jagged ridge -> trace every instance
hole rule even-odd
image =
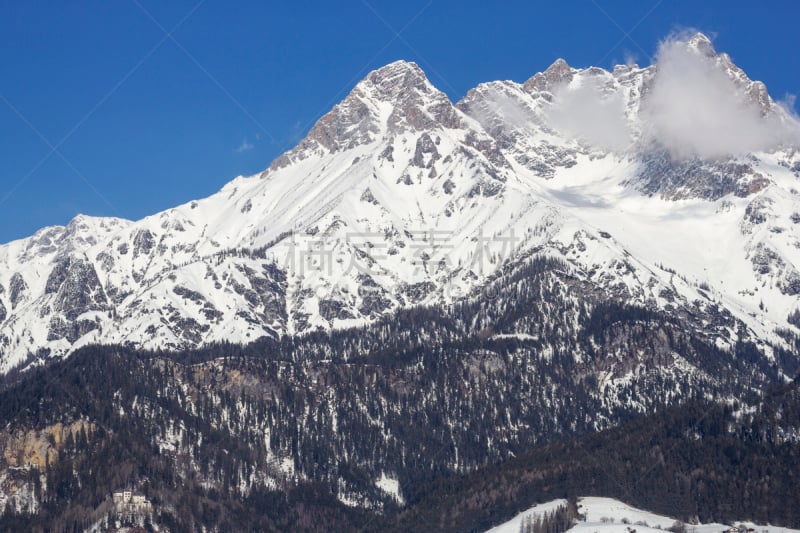
[[[702,316],[713,308],[737,318],[746,337],[781,345],[774,328],[796,328],[786,319],[798,306],[798,203],[793,185],[800,170],[800,155],[790,148],[714,160],[678,160],[649,140],[643,110],[658,73],[657,66],[577,69],[560,60],[522,84],[508,81],[480,84],[455,105],[429,82],[417,64],[399,61],[372,72],[312,128],[307,137],[258,176],[236,178],[215,195],[134,222],[80,216],[63,228],[46,228],[32,237],[0,247],[0,359],[3,371],[31,356],[61,356],[80,346],[99,341],[144,347],[182,349],[224,339],[241,341],[364,324],[412,304],[456,301],[479,290],[504,266],[534,253],[562,258],[582,277],[616,297],[668,312],[692,308]],[[569,92],[587,89],[604,105],[619,105],[632,140],[626,147],[600,148],[580,136],[566,135],[553,116]],[[754,82],[699,34],[684,45],[720,68],[765,115],[782,115],[760,82]],[[732,346],[740,332],[720,331],[719,344]]]

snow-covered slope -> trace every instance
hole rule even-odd
[[[632,530],[643,533],[656,533],[667,530],[675,525],[676,519],[641,510],[614,499],[590,496],[578,499],[578,513],[586,517],[566,531],[578,533],[628,533]],[[486,533],[519,533],[524,522],[551,513],[560,506],[566,505],[568,500],[555,500],[539,504],[519,514],[507,522],[491,529]],[[730,528],[733,524],[688,524],[686,528],[696,533],[720,533]],[[750,522],[737,522],[735,525],[760,531],[768,531],[772,533],[795,533],[800,530],[766,525],[757,525]]]
[[[638,533],[659,533],[667,530],[675,525],[676,519],[652,513],[635,508],[615,499],[600,497],[584,497],[578,499],[578,513],[586,517],[567,531],[577,533],[630,533],[633,529]],[[519,533],[524,522],[551,513],[560,506],[568,504],[566,500],[552,500],[554,501],[539,504],[519,514],[509,521],[491,529],[486,533]],[[709,523],[711,524],[686,524],[686,530],[695,533],[721,533],[730,528],[732,524]],[[761,532],[776,533],[795,533],[800,530],[766,525],[757,525],[747,522],[735,524]]]
[[[134,222],[79,216],[65,227],[45,228],[32,237],[0,246],[0,370],[5,371],[32,355],[63,355],[88,342],[122,343],[147,348],[184,348],[221,340],[245,342],[258,338],[363,324],[409,304],[450,302],[478,292],[502,268],[538,254],[558,256],[571,264],[575,272],[611,295],[670,312],[679,309],[729,314],[745,322],[750,337],[777,342],[775,327],[792,328],[786,317],[797,308],[800,291],[800,198],[796,184],[800,171],[800,153],[784,142],[763,150],[711,158],[678,154],[653,131],[648,94],[659,95],[659,67],[619,66],[611,72],[596,68],[574,69],[561,59],[523,84],[507,81],[481,84],[455,105],[428,81],[416,64],[398,61],[371,73],[345,99],[319,121],[297,147],[278,158],[263,174],[236,178],[213,195]],[[721,73],[764,120],[787,125],[794,119],[770,99],[762,83],[751,81],[700,34],[680,45]],[[740,333],[729,327],[718,331],[720,346],[732,344]]]

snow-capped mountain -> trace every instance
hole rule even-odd
[[[0,246],[0,369],[5,372],[30,356],[61,356],[92,342],[126,344],[146,348],[185,348],[222,340],[238,342],[364,324],[406,306],[451,302],[480,295],[487,282],[532,256],[558,257],[570,265],[573,275],[624,301],[691,317],[725,348],[744,335],[758,341],[783,342],[775,329],[799,328],[800,258],[800,159],[794,118],[702,35],[665,46],[655,66],[575,69],[561,59],[523,83],[505,81],[480,84],[455,105],[430,83],[417,65],[399,60],[371,73],[313,127],[305,139],[258,175],[236,178],[214,195],[136,221],[78,216],[65,227],[44,228],[31,237]],[[684,91],[694,85],[713,87],[713,94],[694,99]],[[739,137],[724,138],[731,125],[740,127]],[[675,72],[689,72],[686,84],[674,80]],[[722,128],[714,126],[718,114],[729,118]]]

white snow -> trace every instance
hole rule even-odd
[[[580,521],[568,531],[575,533],[630,533],[629,529],[635,529],[637,533],[653,533],[665,531],[675,523],[676,519],[635,508],[615,499],[600,497],[583,497],[578,499],[578,512],[586,517],[586,521]],[[555,509],[561,505],[566,504],[566,500],[560,499],[536,505],[514,517],[510,520],[487,531],[487,533],[518,533],[523,520],[529,515],[538,516]],[[759,533],[798,533],[800,530],[737,521],[728,525],[716,523],[704,524],[686,524],[688,533],[721,533],[732,525],[742,525],[753,528]]]
[[[395,478],[387,476],[385,473],[382,473],[380,478],[374,483],[378,488],[385,493],[391,496],[402,506],[405,502],[401,492],[399,480]]]
[[[567,504],[567,500],[563,499],[558,499],[543,503],[538,504],[523,512],[506,522],[487,531],[487,533],[519,533],[523,521],[527,516],[539,517],[555,510],[559,507]]]

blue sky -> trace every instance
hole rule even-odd
[[[633,57],[640,65],[649,65],[659,41],[674,31],[694,27],[714,37],[716,49],[727,52],[751,77],[765,82],[774,98],[800,92],[800,34],[796,28],[800,7],[795,1],[656,1],[569,0],[554,2],[417,1],[395,2],[364,1],[271,3],[260,2],[115,0],[72,2],[2,2],[0,14],[0,243],[29,235],[44,226],[65,223],[78,213],[135,219],[214,192],[233,177],[262,171],[274,157],[294,145],[318,118],[340,100],[369,71],[399,58],[417,61],[434,84],[456,100],[480,82],[499,79],[523,81],[561,56],[574,66],[611,66]]]

